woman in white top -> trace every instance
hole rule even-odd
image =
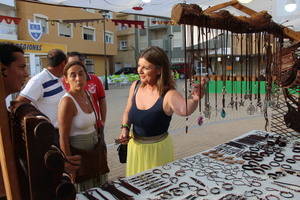
[[[85,150],[89,150],[93,149],[98,142],[97,132],[95,128],[96,119],[96,115],[93,108],[92,101],[87,93],[84,88],[86,84],[87,78],[87,73],[84,65],[80,62],[75,61],[67,64],[64,69],[64,76],[65,80],[70,86],[70,90],[64,95],[60,101],[59,105],[58,114],[58,118],[60,138],[60,146],[62,150],[67,156],[72,154],[71,150],[75,147],[76,149]],[[82,191],[88,189],[92,187],[98,187],[105,183],[107,179],[107,175],[99,175],[76,185],[78,191]],[[74,171],[71,175],[74,181],[75,179],[75,174]],[[82,158],[82,162],[86,159]]]

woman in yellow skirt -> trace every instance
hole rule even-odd
[[[197,108],[199,99],[204,95],[198,91],[204,91],[198,87],[204,87],[205,81],[202,81],[200,85],[195,86],[190,98],[187,101],[187,107],[185,98],[175,89],[175,83],[172,77],[170,67],[170,63],[166,54],[160,47],[148,47],[141,55],[138,62],[138,71],[140,80],[134,82],[129,91],[129,95],[126,107],[122,119],[121,132],[119,139],[124,143],[128,142],[126,176],[131,176],[141,172],[167,163],[173,161],[173,147],[171,138],[168,133],[168,130],[173,113],[183,116],[191,115]],[[130,134],[130,128],[132,124],[132,131]]]

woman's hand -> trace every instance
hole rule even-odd
[[[125,128],[123,128],[122,127],[121,132],[118,139],[118,143],[127,144],[130,138],[129,135],[129,130]]]
[[[198,101],[204,96],[207,82],[208,82],[208,78],[204,77],[205,78],[201,78],[201,82],[198,84],[193,84],[193,89],[191,94],[193,102],[194,101]]]
[[[81,162],[81,156],[79,155],[74,155],[72,156],[66,156],[67,161],[65,163],[65,167],[64,167],[66,172],[70,174],[73,184],[75,181],[76,175],[76,171],[80,168]]]

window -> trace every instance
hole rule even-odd
[[[176,25],[172,26],[173,33],[174,32],[181,32],[181,26],[179,25]]]
[[[121,40],[120,43],[120,50],[127,50],[127,41],[125,40]]]
[[[42,28],[43,34],[47,34],[49,33],[48,26],[48,21],[47,23],[48,17],[40,14],[36,14],[35,13],[34,18],[36,22],[40,22],[42,26]]]
[[[119,24],[118,29],[120,31],[125,30],[129,29],[127,28],[129,27],[124,24]]]
[[[86,59],[85,60],[85,64],[87,71],[87,72],[92,73],[94,73],[94,64],[93,59],[88,58]]]
[[[146,33],[146,29],[141,29],[139,30],[140,32],[140,36],[144,36],[148,33]]]
[[[90,40],[95,41],[95,30],[94,28],[84,27],[83,28],[83,39],[86,40]]]
[[[113,33],[111,32],[105,32],[105,43],[109,44],[113,44]]]
[[[72,37],[72,24],[68,23],[60,23],[59,22],[58,27],[59,36],[66,37]]]
[[[113,15],[112,12],[107,12],[106,15],[106,19],[113,19]]]

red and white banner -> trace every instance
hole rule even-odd
[[[21,20],[21,18],[6,16],[4,16],[0,15],[0,23],[2,23],[4,19],[4,21],[8,24],[12,24],[10,23],[14,22],[14,24],[19,24],[19,23]]]

